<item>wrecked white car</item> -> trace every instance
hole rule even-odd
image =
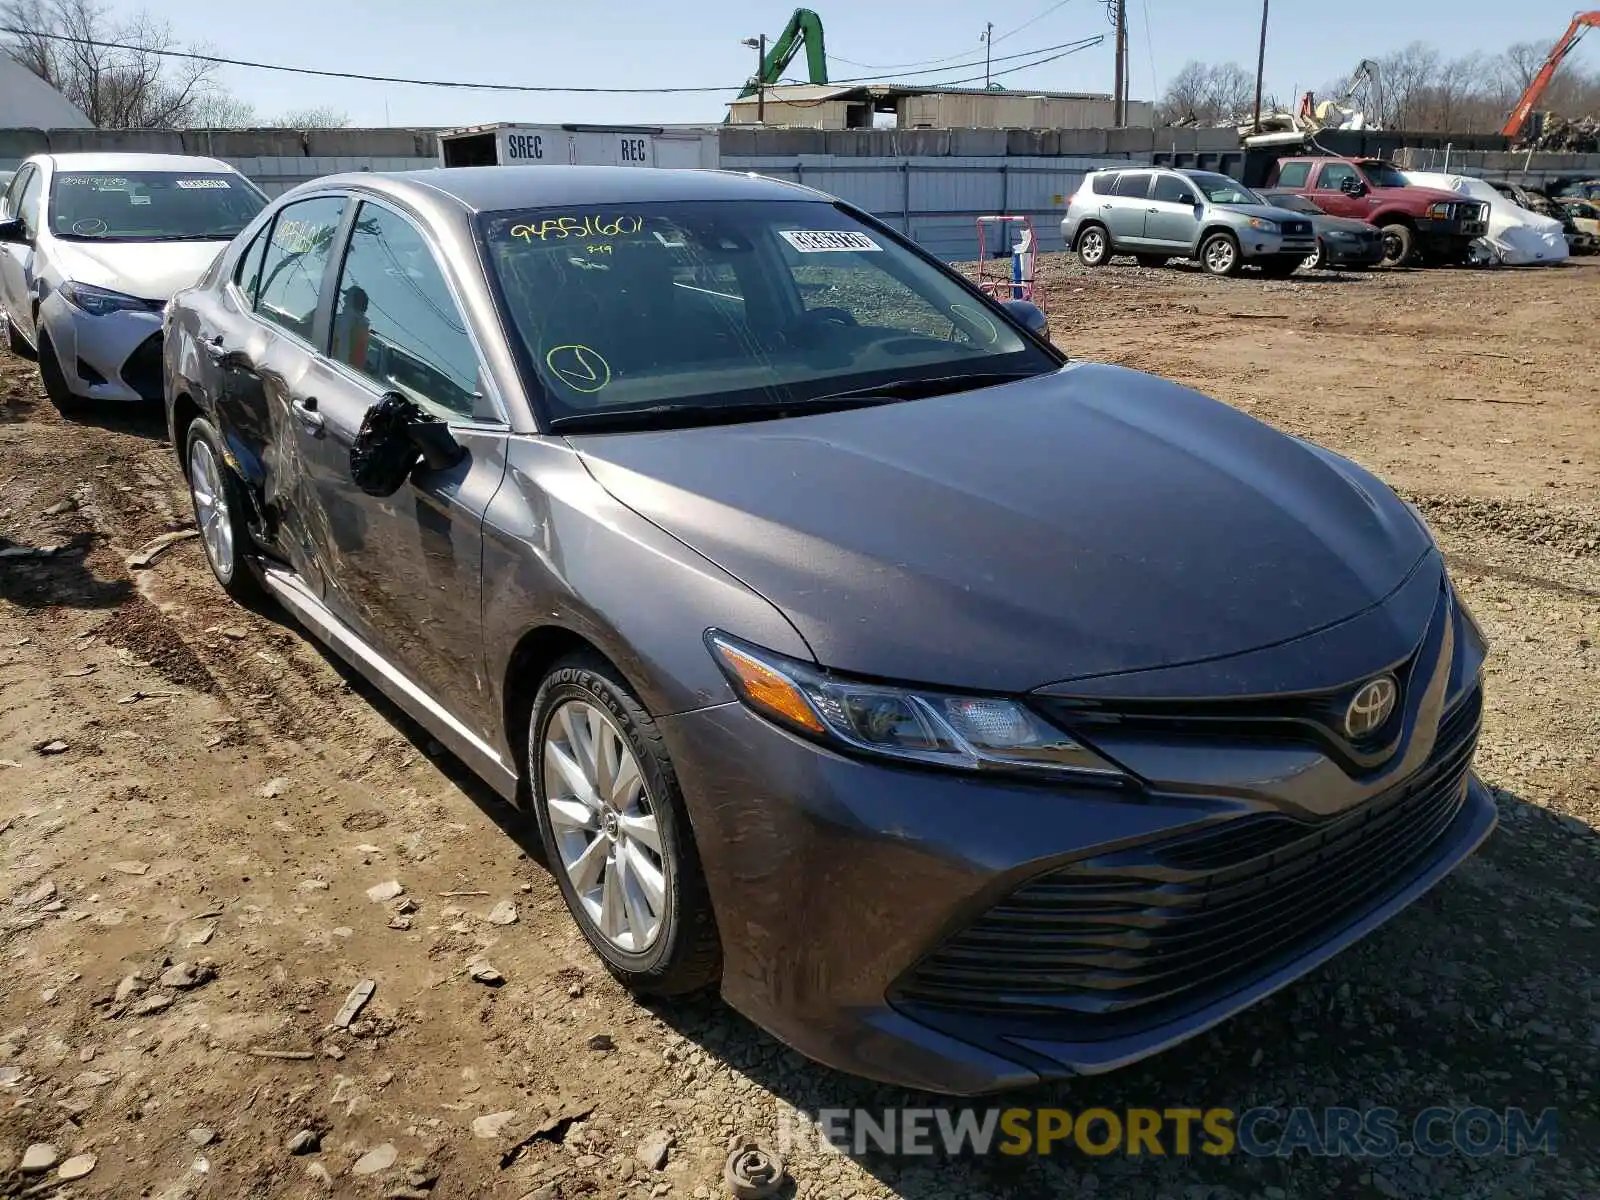
[[[1489,213],[1486,236],[1474,244],[1483,254],[1485,260],[1503,265],[1520,266],[1545,265],[1565,260],[1570,253],[1561,222],[1517,206],[1484,180],[1471,177],[1433,172],[1406,171],[1404,176],[1413,184],[1458,192],[1489,204]]]

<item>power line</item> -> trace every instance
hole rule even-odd
[[[946,57],[895,64],[875,64],[856,61],[831,53],[828,58],[856,67],[869,70],[903,70],[909,68],[952,63],[954,60],[968,56],[972,51],[962,51]],[[1003,40],[1029,27],[1058,10],[1072,0],[1059,0],[1057,2],[1015,28],[1003,34],[993,36],[993,42]]]
[[[1089,39],[1085,38],[1048,46],[1034,48],[1027,51],[998,56],[989,61],[999,63],[1065,49],[1071,51],[1085,47],[1081,44]],[[945,67],[900,72],[899,77],[933,74],[945,71],[985,66],[985,57],[979,56],[970,61],[955,63]],[[885,78],[881,76],[864,76],[830,80],[830,85],[869,82]]]
[[[167,50],[0,25],[0,33],[23,37],[203,62],[216,65],[265,70],[298,75],[358,81],[430,87],[520,93],[645,94],[699,94],[737,92],[745,82],[713,87],[613,87],[528,85],[408,78],[302,67],[233,58],[190,51]],[[1100,43],[1104,36],[1009,55],[993,61],[1006,61],[1065,48],[1065,52],[1036,62],[1016,66],[995,74],[1009,74],[1045,63]],[[883,76],[868,76],[835,81],[841,84],[883,81]],[[980,65],[981,61],[955,64],[945,70]],[[948,82],[942,86],[975,81],[983,76],[975,76],[969,79]],[[930,71],[915,71],[911,74],[935,73]]]

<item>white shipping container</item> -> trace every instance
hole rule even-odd
[[[441,165],[448,166],[489,165],[608,165],[615,166],[717,168],[720,150],[716,129],[609,126],[502,124],[447,131],[439,135]]]

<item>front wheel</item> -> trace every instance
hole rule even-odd
[[[579,655],[559,662],[542,683],[534,702],[528,738],[531,788],[541,840],[564,900],[592,948],[623,985],[643,994],[682,995],[716,984],[721,972],[721,947],[700,862],[673,767],[654,721],[610,665],[593,655]]]
[[[1201,248],[1200,258],[1203,269],[1214,276],[1233,276],[1240,270],[1240,252],[1236,241],[1230,234],[1218,232],[1208,237]]]
[[[1303,264],[1306,269],[1325,269],[1328,265],[1328,256],[1325,244],[1319,239],[1317,243],[1317,250],[1312,254],[1307,256]]]
[[[41,382],[47,397],[58,412],[66,415],[81,409],[84,403],[83,399],[72,392],[61,367],[58,355],[49,337],[41,330],[38,334],[38,346],[37,361]]]
[[[244,518],[246,512],[241,483],[228,467],[217,432],[205,418],[196,418],[189,426],[186,441],[185,460],[192,504],[208,563],[220,586],[235,600],[250,607],[262,601],[265,591],[243,555],[251,540]]]
[[[1415,235],[1411,228],[1403,224],[1396,223],[1383,226],[1381,231],[1384,254],[1382,265],[1390,268],[1406,266],[1415,259]]]
[[[1103,266],[1110,258],[1110,243],[1104,227],[1093,225],[1083,230],[1078,237],[1077,251],[1081,264],[1093,268]]]

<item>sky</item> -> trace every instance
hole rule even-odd
[[[257,0],[157,0],[142,7],[171,23],[175,37],[225,56],[371,74],[540,85],[714,88],[703,94],[649,95],[506,94],[322,79],[235,68],[222,71],[221,83],[264,115],[322,105],[340,110],[357,126],[453,126],[497,122],[667,123],[720,121],[757,57],[740,39],[780,33],[793,9],[784,3],[718,0],[674,4],[653,0],[531,0],[515,6],[486,0],[280,0],[265,8]],[[993,21],[996,58],[1105,33],[1103,45],[997,80],[1015,88],[1110,92],[1114,71],[1111,32],[1103,0],[880,0],[843,4],[810,0],[824,24],[832,78],[871,76],[924,85],[982,74],[984,23]],[[1513,42],[1554,39],[1567,27],[1575,0],[1523,0],[1518,4],[1457,0],[1447,8],[1387,0],[1345,0],[1337,5],[1278,0],[1269,18],[1265,88],[1284,100],[1347,75],[1362,58],[1379,56],[1418,38],[1430,42],[1447,57],[1498,52]],[[1234,61],[1254,71],[1261,10],[1254,0],[1129,0],[1131,97],[1150,99],[1187,60]],[[1600,67],[1599,32],[1573,56],[1585,69]],[[935,73],[895,67],[933,59],[951,59]],[[126,15],[141,7],[137,0],[115,0],[115,10]],[[804,73],[803,53],[789,73]]]

